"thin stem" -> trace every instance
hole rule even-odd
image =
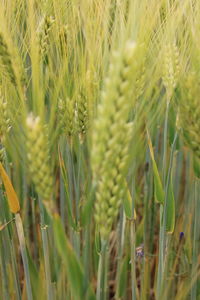
[[[152,184],[151,180],[148,175],[148,171],[146,171],[145,174],[144,195],[144,210],[145,214],[144,223],[144,253],[151,253],[153,245],[154,224],[154,206],[152,194],[152,190],[151,186]],[[150,286],[149,273],[149,258],[148,260],[147,258],[143,260],[142,269],[143,276],[142,278],[142,282],[141,295],[142,299],[146,299],[146,298],[149,293]],[[147,157],[147,162],[149,166],[149,157]]]
[[[200,227],[199,215],[200,209],[200,201],[199,197],[200,193],[200,189],[199,180],[197,179],[195,179],[194,186],[194,224],[193,243],[193,248],[192,263],[191,282],[196,275],[198,270],[198,257],[199,249]],[[191,300],[195,300],[197,296],[197,282],[196,280],[193,286],[192,285],[191,296]]]
[[[24,269],[26,283],[27,297],[28,300],[32,300],[33,299],[32,292],[30,277],[28,260],[26,247],[24,233],[21,217],[19,213],[18,212],[15,216],[15,220],[17,231],[19,241],[20,245],[20,250],[21,252]]]
[[[165,117],[164,129],[163,146],[163,157],[162,174],[163,184],[165,184],[166,174],[166,168],[167,152],[167,140],[168,126],[168,122],[169,108],[170,100],[168,96],[167,98],[166,108]]]
[[[17,266],[16,255],[14,249],[15,249],[14,244],[12,239],[10,242],[11,259],[13,268],[13,270],[14,284],[16,296],[16,300],[21,300],[21,298],[20,283],[19,276],[17,270]]]
[[[157,282],[157,290],[156,295],[157,293],[157,299],[159,299],[161,294],[162,277],[163,271],[163,249],[162,244],[163,246],[164,233],[162,220],[163,212],[163,205],[160,205],[160,226],[159,243],[159,260],[158,265]]]
[[[106,240],[102,240],[102,246],[99,261],[98,271],[97,288],[97,300],[106,300],[107,296],[107,281],[108,263],[108,255],[107,242]]]
[[[167,218],[168,204],[168,200],[167,202],[168,197],[169,187],[171,174],[173,163],[174,154],[176,145],[177,137],[178,137],[178,133],[176,132],[174,137],[173,144],[172,144],[170,157],[169,168],[167,176],[167,179],[165,187],[165,192],[164,207],[163,224],[164,236],[163,247],[164,245],[163,251],[164,261],[165,263],[165,241],[166,223]]]
[[[69,200],[71,207],[72,212],[74,207],[75,209],[74,219],[76,220],[76,225],[78,225],[77,219],[78,220],[77,216],[78,212],[77,197],[76,193],[75,194],[74,196],[74,191],[76,192],[76,186],[75,170],[73,160],[73,150],[72,145],[67,145],[67,160],[68,166],[67,168],[68,172],[69,192],[71,202]],[[80,257],[80,233],[76,230],[70,228],[71,232],[71,239],[75,250],[78,257]],[[74,197],[75,199],[75,204],[74,201]]]
[[[159,300],[161,293],[161,291],[162,280],[164,265],[164,234],[163,219],[162,221],[163,215],[163,205],[161,205],[160,208],[160,225],[159,244],[159,261],[158,265],[157,284],[157,296]],[[165,185],[166,171],[167,148],[167,138],[168,122],[169,106],[170,100],[167,94],[166,110],[165,113],[164,131],[163,144],[163,153],[162,172],[162,179],[163,185]]]
[[[132,296],[132,300],[136,300],[137,299],[136,295],[137,295],[136,275],[136,268],[135,263],[136,259],[135,254],[136,250],[135,245],[136,241],[135,236],[135,222],[133,219],[130,223],[130,233],[131,239],[130,237],[131,245],[131,278],[131,284]]]
[[[50,261],[49,254],[49,248],[47,230],[47,225],[45,221],[44,210],[44,208],[41,199],[39,199],[40,214],[41,222],[41,228],[42,240],[44,257],[45,273],[46,279],[47,297],[48,300],[53,300],[53,293],[51,279]]]
[[[120,287],[120,272],[121,268],[122,258],[124,246],[125,228],[126,221],[124,213],[124,211],[121,207],[120,214],[119,224],[118,237],[118,249],[117,266],[116,283],[116,287]],[[116,293],[116,299],[119,299],[119,289],[117,288]]]
[[[6,254],[5,256],[4,241],[3,236],[4,235],[0,236],[0,261],[1,279],[1,283],[0,288],[1,286],[1,291],[3,299],[9,299],[9,295],[8,280],[8,276],[6,266],[6,259],[5,261]]]
[[[165,206],[161,205],[160,212],[160,225],[159,246],[159,263],[158,267],[157,284],[157,294],[158,300],[161,296],[163,281],[163,276],[165,268],[165,264],[166,260],[165,261],[166,251],[166,223],[167,217],[168,203],[167,198],[168,200],[168,195],[170,180],[171,173],[173,162],[174,153],[176,144],[177,137],[178,135],[176,131],[175,135],[171,150],[170,158],[169,167],[166,184],[164,190],[165,194],[164,201],[164,205]]]

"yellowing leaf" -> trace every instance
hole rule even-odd
[[[0,164],[0,173],[3,183],[5,187],[7,197],[9,205],[10,211],[15,214],[15,213],[19,212],[20,208],[20,206],[19,201],[17,195],[9,178],[6,172],[1,163]]]

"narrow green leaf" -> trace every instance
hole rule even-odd
[[[94,193],[95,189],[92,187],[90,194],[88,198],[83,205],[81,212],[81,224],[82,226],[86,226],[90,221],[91,220],[92,212],[94,201]]]
[[[124,296],[127,289],[127,281],[128,267],[129,257],[125,257],[125,259],[124,257],[120,264],[120,272],[119,279],[117,287],[117,294],[119,298],[125,297]]]
[[[169,193],[167,201],[168,201],[167,206],[167,214],[166,225],[166,229],[167,233],[172,234],[174,230],[175,222],[175,202],[174,195],[173,191],[172,178],[170,180],[169,189]]]
[[[164,202],[164,192],[160,176],[158,170],[156,162],[154,157],[154,153],[152,143],[149,134],[147,130],[147,135],[149,148],[152,161],[153,168],[154,180],[154,185],[155,197],[156,201],[163,205]]]
[[[123,203],[124,209],[126,216],[128,219],[132,219],[136,220],[136,213],[135,208],[133,211],[133,201],[129,190],[127,184],[126,180],[124,180],[126,190],[124,199]]]
[[[66,194],[66,198],[67,210],[69,218],[70,225],[76,230],[76,225],[73,217],[73,213],[69,202],[70,201],[68,191],[68,184],[66,168],[62,157],[60,151],[59,153],[59,162],[61,170],[63,180]]]
[[[100,234],[98,228],[96,228],[95,233],[95,248],[97,253],[100,253],[101,251],[101,243]]]
[[[200,161],[195,155],[193,158],[193,164],[195,176],[198,178],[200,178]]]
[[[35,265],[34,261],[33,261],[27,248],[26,247],[27,251],[27,254],[29,266],[30,275],[31,283],[33,294],[33,299],[37,299],[38,295],[38,288],[41,282],[39,277],[39,273]]]
[[[90,285],[86,280],[84,274],[82,266],[78,260],[74,250],[66,237],[64,229],[60,219],[57,215],[54,219],[53,228],[54,228],[55,244],[66,268],[66,272],[71,292],[73,296],[73,299],[77,299],[96,300],[95,295]]]

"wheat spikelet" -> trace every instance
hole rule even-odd
[[[8,46],[5,39],[4,38],[3,34],[0,31],[0,55],[1,61],[5,69],[7,74],[9,77],[11,82],[15,85],[17,85],[17,81],[16,76],[14,69],[10,52],[8,48]]]
[[[5,160],[5,148],[2,146],[0,146],[0,161],[2,164]]]
[[[136,100],[142,95],[144,91],[145,79],[145,61],[141,66],[138,71],[138,73],[136,77],[135,84],[135,96]]]
[[[69,26],[65,24],[66,25],[62,25],[59,32],[59,40],[60,48],[62,56],[71,53],[72,47],[72,40],[69,28]]]
[[[10,81],[15,87],[20,95],[21,96],[23,96],[23,88],[25,87],[26,81],[26,77],[21,59],[17,50],[15,46],[14,46],[9,38],[9,34],[8,32],[4,32],[2,27],[0,31],[0,62],[2,65],[3,73]]]
[[[200,102],[199,98],[200,90],[200,82],[198,76],[195,72],[191,72],[188,76],[185,81],[185,86],[184,86],[180,105],[179,106],[179,113],[180,111],[179,119],[180,125],[182,129],[185,143],[191,148],[195,156],[200,160],[200,138],[199,134],[200,130]]]
[[[50,161],[48,145],[48,141],[46,132],[46,128],[43,126],[39,117],[34,117],[31,113],[27,118],[26,122],[27,128],[27,148],[29,167],[30,173],[36,189],[38,193],[44,200],[48,200],[51,196],[52,192],[53,181],[50,166]]]
[[[114,220],[118,213],[118,209],[122,202],[125,191],[123,187],[124,177],[124,172],[127,164],[128,152],[131,136],[132,125],[127,123],[130,107],[131,109],[132,82],[135,82],[138,63],[135,58],[136,47],[134,43],[129,42],[126,47],[114,55],[113,60],[110,66],[109,73],[102,96],[102,101],[98,108],[98,115],[94,127],[93,134],[91,158],[94,181],[97,187],[95,210],[96,209],[95,217],[100,229],[101,236],[106,239],[108,236]]]
[[[179,52],[177,47],[175,43],[173,44],[169,43],[169,44],[165,46],[164,51],[163,71],[162,79],[165,87],[170,96],[171,96],[172,93],[177,84],[180,71],[179,60]]]
[[[61,128],[63,134],[65,134],[69,140],[70,144],[72,142],[72,138],[74,135],[76,131],[75,124],[75,104],[73,99],[67,98],[66,100],[60,99],[59,98],[58,107],[58,112],[59,124]]]
[[[81,144],[84,140],[84,136],[85,137],[88,126],[88,121],[89,116],[88,111],[88,106],[87,97],[82,93],[79,95],[78,95],[76,103],[77,115],[76,122],[77,120],[77,129],[79,136],[79,137]]]
[[[11,127],[10,124],[10,120],[8,116],[8,108],[7,103],[3,98],[3,97],[0,90],[0,140],[2,143],[5,138]]]
[[[38,34],[39,38],[40,52],[41,56],[44,57],[47,55],[49,46],[49,35],[52,29],[53,23],[54,25],[55,19],[51,16],[45,16],[42,20],[39,26]]]

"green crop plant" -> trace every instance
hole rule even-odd
[[[195,300],[200,298],[200,270],[199,266],[200,250],[200,137],[200,107],[200,53],[199,49],[200,31],[200,2],[196,0],[86,0],[82,1],[76,0],[1,0],[0,5],[0,300],[42,299],[93,300],[152,300],[156,299]]]

